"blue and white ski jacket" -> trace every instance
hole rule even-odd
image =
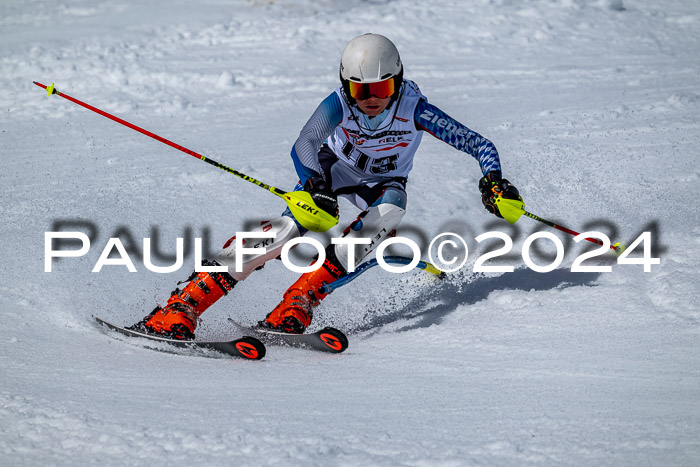
[[[423,130],[457,149],[471,155],[478,161],[483,174],[492,171],[501,172],[499,156],[493,143],[446,114],[437,107],[429,103],[416,84],[409,80],[404,80],[400,88],[398,98],[379,116],[371,118],[349,103],[340,87],[327,97],[318,107],[302,129],[291,154],[302,185],[310,177],[320,175],[326,177],[318,158],[319,149],[325,142],[337,157],[339,162],[333,165],[333,189],[350,186],[380,183],[392,178],[407,177],[412,168],[414,155],[420,143]]]

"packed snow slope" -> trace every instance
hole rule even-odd
[[[694,465],[700,464],[700,225],[698,221],[700,122],[700,3],[694,0],[572,0],[384,1],[120,0],[112,2],[26,0],[0,3],[0,146],[2,153],[0,327],[0,457],[2,465]],[[644,231],[651,232],[652,255],[661,259],[646,273],[641,265],[618,265],[613,254],[588,260],[584,266],[610,265],[613,272],[570,272],[571,264],[589,246],[525,217],[512,227],[488,214],[479,203],[477,162],[426,134],[408,186],[409,206],[400,233],[424,246],[440,232],[463,235],[471,250],[466,265],[442,282],[419,271],[396,275],[375,268],[332,294],[317,311],[313,327],[332,324],[350,335],[349,351],[337,356],[271,346],[263,362],[156,352],[94,326],[92,314],[123,324],[136,322],[193,269],[192,238],[202,237],[213,252],[234,234],[282,212],[283,202],[254,186],[38,88],[31,81],[39,81],[266,182],[289,191],[297,179],[288,153],[303,123],[337,84],[339,53],[350,38],[369,31],[388,35],[399,47],[407,74],[434,104],[496,143],[506,176],[520,189],[529,211],[579,231],[599,230],[628,245]],[[297,275],[273,261],[205,313],[197,335],[202,339],[230,337],[229,315],[253,324],[271,310]],[[563,243],[567,254],[556,270],[542,275],[525,266],[521,251],[528,234],[552,231]],[[45,231],[84,231],[93,240],[86,256],[54,260],[45,273]],[[503,243],[477,244],[476,235],[497,230],[508,233],[515,243],[508,256],[487,264],[512,264],[515,272],[474,274],[475,258]],[[146,236],[158,241],[156,265],[172,264],[176,237],[187,238],[185,266],[170,275],[151,272],[144,266],[142,241]],[[110,237],[120,237],[138,272],[113,264],[91,273]],[[554,260],[553,242],[537,240],[538,264]],[[338,234],[358,213],[344,201]]]

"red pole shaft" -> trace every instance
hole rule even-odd
[[[122,119],[83,102],[57,90],[53,86],[50,88],[38,82],[33,81],[34,84],[46,90],[51,89],[52,93],[64,98],[78,105],[145,135],[174,148],[232,174],[257,185],[281,197],[286,193],[278,188],[273,187],[224,165],[187,148]]]
[[[535,215],[526,211],[525,210],[524,215],[545,224],[549,226],[567,233],[571,235],[576,236],[580,235],[580,233],[559,225]],[[593,238],[585,238],[585,240],[601,245],[605,245],[601,240]],[[620,248],[614,245],[610,245],[610,249],[616,250],[617,252]]]
[[[76,104],[88,109],[105,117],[143,134],[172,147],[192,156],[205,161],[207,160],[205,156],[199,154],[185,147],[175,143],[151,132],[131,123],[92,106],[61,92],[54,89],[52,94],[56,94]],[[33,83],[42,88],[47,89],[47,86],[35,81]]]

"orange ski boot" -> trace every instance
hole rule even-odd
[[[319,289],[325,284],[333,282],[345,274],[343,267],[336,261],[327,257],[322,267],[314,271],[302,275],[295,283],[291,285],[285,293],[283,299],[272,312],[268,314],[265,320],[259,322],[259,327],[297,334],[302,334],[311,323],[312,311],[328,294],[319,293]]]
[[[199,316],[214,303],[229,292],[235,285],[237,281],[227,273],[207,272],[193,273],[187,280],[178,284],[189,281],[181,291],[178,287],[172,294],[164,307],[157,307],[141,321],[129,328],[165,337],[183,340],[193,340],[195,330]],[[203,266],[218,266],[218,263],[204,261]]]

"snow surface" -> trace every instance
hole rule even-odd
[[[700,225],[698,221],[700,122],[700,3],[695,0],[571,0],[385,1],[119,0],[111,2],[26,0],[0,2],[0,140],[3,180],[0,186],[0,260],[5,267],[0,290],[0,465],[99,465],[698,465],[700,461]],[[442,283],[418,271],[395,276],[376,268],[332,294],[318,311],[313,326],[332,324],[350,334],[350,349],[338,356],[272,346],[262,362],[155,352],[94,326],[92,314],[123,324],[137,321],[192,271],[191,243],[183,269],[170,275],[148,272],[141,259],[143,237],[158,237],[160,252],[171,253],[176,237],[205,237],[213,250],[237,231],[282,211],[284,205],[262,190],[55,96],[48,98],[31,81],[38,80],[275,186],[291,190],[296,179],[288,152],[304,121],[336,85],[339,54],[350,37],[369,31],[385,34],[398,45],[409,76],[437,106],[494,141],[501,154],[505,174],[520,190],[530,211],[579,231],[594,228],[628,244],[644,230],[652,231],[657,266],[616,265],[612,256],[585,263],[613,265],[612,273],[572,273],[568,267],[585,248],[558,231],[568,253],[560,269],[542,275],[525,268],[519,252],[526,235],[549,228],[524,217],[513,228],[488,215],[479,203],[477,163],[436,140],[425,137],[409,185],[409,209],[400,233],[424,243],[445,230],[463,234],[471,249],[468,265]],[[258,272],[203,316],[199,338],[223,338],[230,334],[227,316],[253,323],[270,311],[296,276],[277,262]],[[512,273],[473,274],[478,235],[495,229],[512,234],[516,245],[505,262],[518,268]],[[54,260],[52,273],[44,272],[44,231],[79,230],[93,235],[87,256]],[[109,237],[121,237],[139,272],[113,265],[91,272]],[[341,229],[358,213],[348,204],[342,204]],[[554,250],[543,240],[540,249],[551,260]]]

